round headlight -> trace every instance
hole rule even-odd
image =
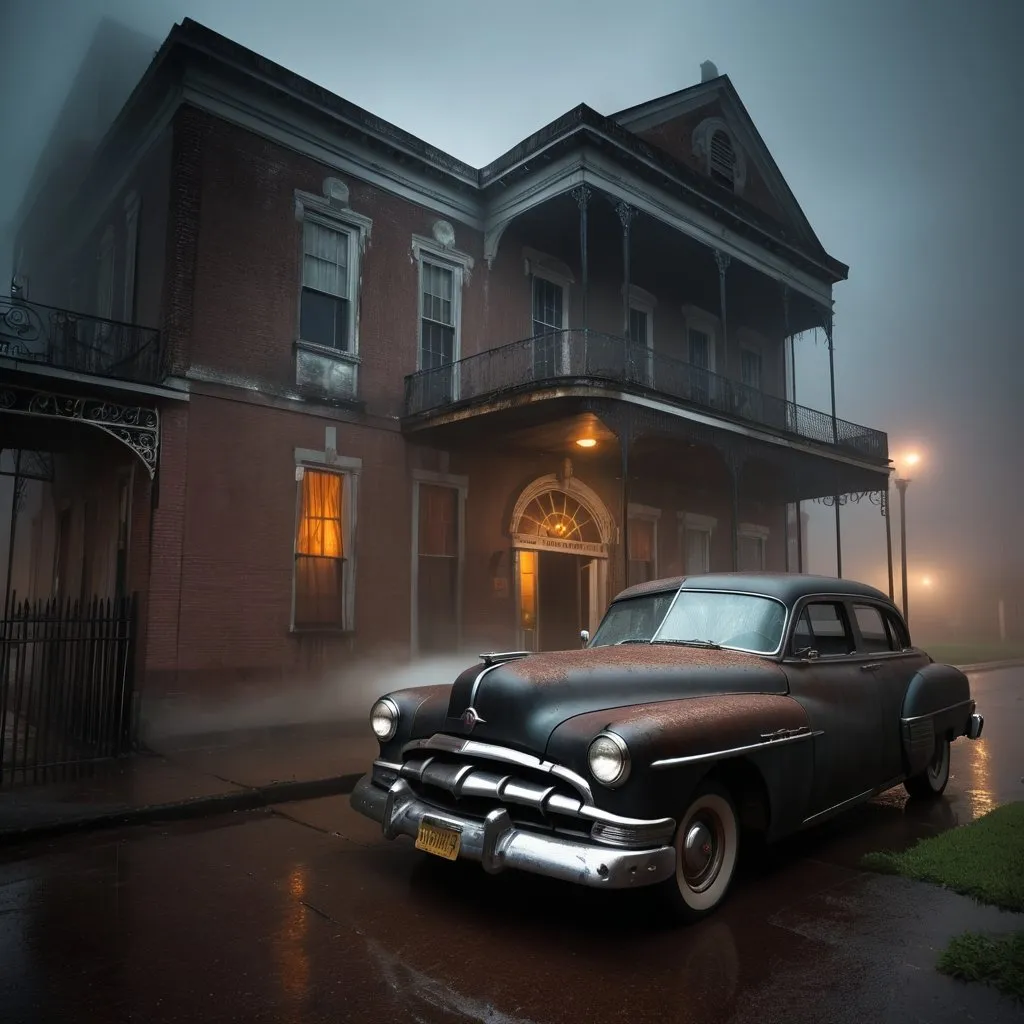
[[[373,732],[379,741],[386,742],[394,736],[397,730],[399,718],[398,708],[390,698],[382,698],[373,705],[370,716],[370,723]]]
[[[588,751],[588,762],[591,773],[596,780],[605,785],[610,787],[623,783],[628,776],[630,764],[628,748],[623,740],[615,734],[606,732],[599,735],[592,742]]]

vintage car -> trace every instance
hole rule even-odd
[[[685,921],[703,916],[723,901],[733,876],[742,834],[773,841],[824,820],[902,782],[911,797],[938,798],[949,780],[951,742],[962,736],[978,739],[983,727],[965,675],[913,646],[902,615],[882,592],[857,582],[799,574],[729,573],[666,579],[633,587],[616,596],[592,639],[582,632],[583,649],[543,653],[513,652],[484,655],[452,683],[401,689],[381,697],[372,708],[371,723],[381,754],[350,797],[353,808],[382,824],[384,837],[410,836],[418,849],[444,858],[476,860],[490,873],[512,868],[606,889],[660,885],[668,908]]]

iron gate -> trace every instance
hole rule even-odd
[[[57,769],[128,754],[134,744],[133,703],[134,641],[136,630],[136,596],[73,603],[68,600],[18,601],[12,597],[6,615],[0,622],[0,785],[46,780]]]

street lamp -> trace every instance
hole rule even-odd
[[[906,529],[906,491],[911,479],[907,476],[900,476],[900,466],[897,464],[895,481],[900,497],[901,562],[901,579],[902,607],[904,619],[909,623],[908,610],[908,599]],[[903,456],[902,461],[905,471],[920,463],[920,456],[914,451]]]

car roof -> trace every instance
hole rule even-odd
[[[670,577],[635,585],[620,592],[613,600],[618,601],[647,594],[671,592],[681,589],[744,592],[776,598],[790,607],[803,597],[819,594],[827,594],[866,598],[883,602],[890,607],[894,607],[888,596],[876,588],[854,580],[798,573],[766,572],[729,572]]]

